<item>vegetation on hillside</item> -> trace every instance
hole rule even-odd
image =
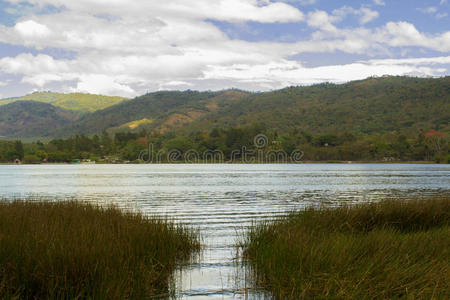
[[[181,116],[185,116],[193,112],[200,116],[207,114],[210,110],[206,107],[218,99],[223,99],[222,94],[226,98],[227,93],[215,92],[200,92],[192,91],[178,92],[174,91],[172,92],[161,92],[151,93],[134,99],[130,101],[119,104],[83,117],[72,130],[79,133],[97,133],[115,127],[121,126],[134,121],[145,119],[151,120],[151,123],[143,124],[144,126],[136,129],[139,130],[143,128],[149,130],[156,129],[156,131],[164,131],[165,122],[175,115]],[[167,126],[172,129],[179,128],[186,124],[183,122],[176,126]]]
[[[313,132],[317,134],[343,132],[370,134],[398,131],[408,131],[412,133],[429,128],[441,131],[449,131],[450,116],[450,77],[431,79],[404,77],[387,77],[385,78],[371,78],[340,85],[332,84],[321,84],[308,87],[292,87],[272,92],[253,95],[247,100],[241,100],[228,107],[221,115],[218,122],[227,124],[245,124],[252,121],[265,122],[271,127],[286,130],[298,129]]]
[[[154,133],[143,130],[139,132],[118,132],[113,135],[106,133],[91,136],[79,135],[66,139],[54,139],[47,143],[38,142],[24,143],[17,141],[0,141],[0,162],[12,162],[16,159],[29,163],[52,162],[69,162],[87,159],[103,162],[119,161],[142,162],[180,162],[184,161],[197,162],[268,162],[331,161],[381,161],[388,162],[411,161],[426,161],[442,163],[449,163],[450,157],[449,139],[446,133],[433,130],[419,131],[414,134],[396,132],[381,134],[353,134],[349,132],[334,134],[314,134],[304,131],[279,132],[262,124],[255,124],[251,126],[222,129],[214,128],[208,132],[197,131],[187,135],[177,134],[173,131],[162,133]],[[212,154],[221,156],[212,158],[207,156]],[[263,138],[260,142],[255,141],[255,137]],[[290,158],[294,155],[298,158],[294,161]]]
[[[258,225],[249,231],[242,246],[258,285],[272,292],[276,299],[448,299],[450,295],[450,287],[448,283],[450,269],[450,199],[448,195],[437,198],[411,201],[393,199],[380,202],[335,208],[310,208],[277,221]]]
[[[61,128],[71,124],[78,119],[78,115],[70,111],[61,109],[50,104],[33,101],[17,101],[0,107],[0,136],[6,136],[14,138],[31,137],[51,137],[57,128]]]
[[[219,92],[161,92],[148,94],[84,117],[73,130],[78,133],[94,133],[144,118],[152,120],[152,124],[147,124],[138,129],[161,132],[175,130],[187,133],[215,128],[225,128],[247,126],[253,123],[263,123],[267,126],[281,131],[302,130],[317,134],[334,133],[347,131],[356,134],[379,134],[396,131],[408,131],[413,134],[419,130],[434,129],[440,131],[450,131],[450,77],[436,78],[386,77],[388,78],[372,78],[340,85],[332,84],[322,84],[304,87],[292,87],[272,92],[258,93],[247,93],[235,90]],[[167,124],[171,118],[182,119],[184,115],[183,122]]]
[[[9,201],[5,199],[0,202],[0,299],[142,299],[168,293],[171,274],[179,263],[190,258],[192,254],[200,248],[197,233],[162,219],[148,218],[139,214],[125,213],[114,207],[102,208],[92,205],[73,202],[36,202],[32,199],[25,201]]]
[[[363,134],[368,135],[405,132],[407,136],[417,135],[420,130],[425,131],[432,129],[442,132],[450,133],[450,77],[437,78],[383,77],[351,82],[339,85],[333,84],[321,84],[303,87],[291,87],[276,91],[261,93],[249,93],[237,90],[230,90],[215,92],[203,92],[187,91],[181,92],[169,91],[152,93],[93,112],[84,114],[74,122],[67,121],[65,126],[55,126],[50,119],[47,124],[43,123],[38,127],[50,137],[68,137],[77,134],[98,134],[105,130],[111,133],[130,130],[137,132],[143,129],[155,133],[163,133],[174,131],[185,136],[198,131],[205,132],[215,128],[224,129],[249,126],[254,123],[261,123],[280,132],[305,131],[315,135],[347,132],[358,135]],[[13,138],[37,138],[45,135],[28,129],[36,126],[24,120],[21,124],[22,117],[8,112],[5,106],[0,106],[0,111],[4,111],[7,121],[0,125],[1,135]],[[7,128],[15,128],[16,135],[9,133]],[[87,107],[95,107],[95,103],[86,102]],[[26,111],[31,115],[39,114],[30,109]]]
[[[33,101],[47,103],[63,109],[84,113],[97,111],[119,103],[125,100],[128,100],[128,98],[113,96],[108,96],[91,94],[81,93],[65,93],[43,92],[35,92],[22,97],[9,98],[5,99],[0,99],[0,106],[19,101]]]

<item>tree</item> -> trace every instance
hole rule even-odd
[[[14,150],[16,157],[17,158],[21,160],[23,159],[24,155],[24,150],[23,145],[21,141],[17,140],[14,144]]]
[[[102,147],[103,152],[108,153],[112,151],[112,140],[106,131],[103,131],[100,139],[100,143]]]
[[[41,160],[37,155],[25,155],[24,158],[24,162],[28,164],[38,164],[42,161]]]
[[[411,147],[405,135],[401,135],[399,136],[398,136],[396,141],[393,145],[394,149],[397,153],[398,154],[398,158],[403,159],[405,159],[407,154],[411,152],[410,149]]]
[[[338,139],[336,135],[332,134],[329,134],[325,135],[321,135],[314,138],[313,144],[317,146],[336,146],[337,144]]]
[[[69,162],[72,160],[72,156],[70,153],[66,153],[61,151],[55,151],[57,152],[52,152],[48,154],[48,161],[51,162]]]
[[[448,143],[447,144],[445,133],[434,130],[429,130],[425,135],[425,141],[426,145],[430,148],[433,153],[433,156],[440,156],[443,152],[444,148],[447,147]]]
[[[192,143],[188,138],[184,137],[177,137],[167,141],[165,144],[165,146],[168,151],[177,150],[183,152],[183,153],[193,148],[193,144]]]
[[[46,151],[41,150],[39,151],[38,151],[36,155],[40,158],[41,161],[45,159],[45,161],[48,157],[48,155]]]
[[[220,133],[218,129],[216,128],[215,128],[210,132],[209,136],[213,138],[217,138],[220,137]]]

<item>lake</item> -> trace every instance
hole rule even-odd
[[[180,299],[260,299],[271,298],[252,286],[250,281],[246,280],[247,272],[240,265],[235,246],[240,234],[255,221],[270,219],[290,211],[312,205],[335,205],[375,200],[390,196],[406,197],[450,193],[450,165],[388,164],[257,164],[250,165],[238,164],[195,165],[191,164],[144,165],[0,165],[0,197],[16,197],[37,196],[58,199],[72,198],[105,204],[114,203],[125,209],[137,210],[149,215],[166,215],[178,222],[200,228],[205,246],[199,259],[175,274],[177,284],[176,293]]]

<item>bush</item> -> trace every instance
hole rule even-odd
[[[38,164],[42,161],[41,160],[38,156],[34,155],[25,155],[24,158],[24,162],[30,164]]]
[[[48,153],[48,161],[51,162],[71,162],[72,160],[72,155],[69,153],[64,152],[60,151],[55,151],[57,152],[52,152]]]

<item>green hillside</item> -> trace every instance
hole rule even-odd
[[[82,117],[77,124],[76,133],[92,133],[111,128],[127,128],[126,124],[144,119],[148,121],[129,129],[137,131],[143,127],[151,131],[164,132],[174,130],[178,132],[208,131],[212,128],[225,128],[249,125],[255,123],[261,123],[278,130],[299,130],[317,133],[342,132],[344,131],[367,134],[406,130],[411,131],[433,129],[444,131],[450,130],[450,77],[439,78],[383,77],[356,81],[341,85],[331,84],[322,84],[305,87],[291,87],[271,92],[259,93],[248,93],[236,90],[216,92],[161,92],[148,94],[134,99]]]
[[[258,122],[265,123],[273,128],[284,129],[299,129],[319,133],[346,131],[371,134],[400,130],[411,130],[433,128],[437,130],[449,130],[450,114],[450,77],[433,79],[402,77],[387,77],[385,78],[372,78],[340,85],[332,84],[321,84],[308,87],[292,87],[272,92],[256,94],[225,106],[220,110],[194,125],[197,129],[204,127],[209,123],[214,123],[221,127],[233,126]]]
[[[76,125],[76,128],[71,129],[67,128],[66,132],[73,130],[80,133],[94,133],[109,129],[127,129],[138,130],[143,128],[160,131],[168,131],[183,128],[191,123],[203,120],[217,111],[221,111],[224,107],[249,96],[250,93],[234,90],[228,90],[219,92],[175,91],[167,91],[151,93],[117,105],[83,116]],[[136,124],[136,122],[142,124],[142,126],[129,126],[130,124]],[[145,122],[138,122],[145,119]]]
[[[4,105],[18,101],[27,101],[31,100],[39,102],[48,103],[61,108],[84,113],[97,111],[119,103],[120,102],[128,99],[128,98],[112,96],[107,96],[91,94],[77,93],[70,93],[66,94],[64,93],[42,92],[36,92],[25,96],[5,99],[0,99],[0,105]]]
[[[0,136],[11,138],[38,137],[49,137],[54,136],[56,130],[65,126],[77,120],[78,119],[78,115],[72,111],[64,110],[47,103],[32,101],[16,101],[0,107]]]
[[[187,135],[193,132],[210,132],[213,128],[224,129],[259,124],[280,132],[306,131],[315,134],[322,134],[348,132],[358,134],[381,134],[391,132],[415,133],[421,130],[427,131],[431,129],[450,132],[450,77],[437,78],[383,77],[351,82],[344,84],[321,84],[303,87],[291,87],[275,91],[260,93],[251,93],[238,90],[229,90],[213,92],[182,91],[168,91],[151,93],[98,110],[99,107],[112,103],[111,97],[88,95],[84,98],[78,98],[73,94],[63,100],[56,100],[54,93],[39,93],[41,102],[47,102],[52,105],[71,109],[72,104],[87,111],[97,110],[83,114],[77,119],[55,127],[49,118],[48,127],[45,122],[40,125],[41,131],[53,137],[65,137],[77,134],[95,134],[107,130],[112,133],[122,131],[131,131],[138,132],[144,129],[150,132],[160,133],[175,132],[180,135]],[[5,132],[4,128],[13,128],[17,132],[26,132],[29,138],[32,131],[25,128],[32,123],[20,123],[21,114],[10,115],[0,106],[5,119],[0,126],[0,132]]]

